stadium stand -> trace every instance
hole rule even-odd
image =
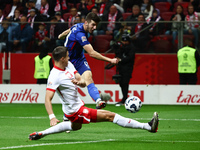
[[[190,3],[188,2],[176,2],[175,4],[174,2],[174,7],[173,11],[176,12],[176,8],[178,5],[182,5],[184,10],[185,11],[183,11],[185,15],[187,12],[187,8]]]
[[[172,42],[172,36],[170,35],[157,35],[159,36],[155,36],[152,40],[151,38],[151,44],[153,48],[153,51],[156,53],[169,53],[173,51]]]
[[[76,6],[77,10],[78,10],[81,3],[77,3]]]
[[[123,16],[123,20],[126,20],[127,17],[133,14],[131,13],[123,13],[122,16]]]
[[[169,2],[169,0],[152,0],[154,7],[160,10],[160,14],[161,18],[165,21],[170,21],[172,15],[175,14],[177,5],[182,5],[184,9],[184,14],[187,15],[187,8],[190,3],[191,2],[177,2],[173,1]],[[171,47],[172,37],[171,35],[162,35],[162,34],[166,33],[164,32],[171,29],[167,29],[169,24],[167,23],[168,22],[164,23],[164,28],[163,32],[159,32],[161,35],[155,36],[154,35],[150,37],[150,44],[155,48],[154,52],[162,53],[167,52],[165,53],[169,53],[173,52],[171,48]],[[89,39],[88,39],[95,49],[96,50],[103,53],[107,51],[110,47],[110,42],[113,38],[113,35],[100,35],[94,36],[96,35],[90,35]],[[77,9],[80,15],[79,5],[80,6],[81,5],[80,1],[75,1],[77,2],[76,4],[74,1],[70,1],[66,3],[69,9],[73,7],[77,8]],[[32,41],[28,44],[27,52],[35,52],[34,47],[34,37]],[[67,23],[67,20],[71,14],[70,15],[69,10],[68,10],[62,13],[62,17]],[[130,12],[126,12],[122,14],[122,16],[124,21],[126,20],[128,16],[132,15],[132,13]],[[50,2],[52,3],[49,3],[50,7],[50,11],[54,12],[55,3]],[[183,38],[188,37],[193,39],[194,41],[194,36],[192,35],[184,35]],[[20,2],[20,4],[25,8],[26,4],[25,1]],[[55,13],[51,13],[49,19],[54,16]],[[173,45],[172,47],[177,47],[177,39],[176,41],[176,45]],[[96,3],[97,9],[100,3]],[[41,22],[45,21],[47,20],[41,20]],[[81,18],[85,16],[83,15],[82,14]],[[100,24],[100,28],[101,26],[103,24]]]
[[[155,8],[159,9],[161,13],[164,12],[169,12],[170,11],[171,3],[167,2],[157,2],[154,4]]]
[[[171,17],[171,16],[175,14],[175,12],[162,12],[161,14],[161,18],[162,17],[164,21],[170,21]]]
[[[74,6],[74,4],[72,3],[68,3],[69,8],[73,8]]]
[[[94,49],[101,53],[105,53],[110,47],[110,42],[113,38],[112,35],[97,35],[96,37],[95,35]]]
[[[67,21],[68,17],[72,15],[69,13],[65,13],[63,14],[63,18],[66,22]]]

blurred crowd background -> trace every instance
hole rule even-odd
[[[179,41],[178,34],[183,33],[183,44],[185,39],[191,38],[193,42],[193,47],[199,50],[199,22],[200,0],[0,0],[0,52],[25,53],[37,53],[44,49],[50,52],[57,46],[64,45],[65,40],[59,40],[58,35],[75,24],[78,23],[85,23],[85,17],[89,12],[93,12],[100,16],[101,20],[93,34],[88,34],[88,39],[96,50],[101,53],[112,52],[111,47],[112,43],[116,41],[120,41],[122,35],[126,30],[131,36],[131,40],[136,48],[136,53],[176,53],[178,49],[178,45]]]

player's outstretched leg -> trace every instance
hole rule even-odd
[[[106,107],[106,103],[109,99],[110,101],[111,96],[110,98],[110,94],[105,93],[99,94],[99,92],[97,88],[94,83],[90,83],[87,87],[88,88],[88,92],[91,98],[92,97],[96,102],[96,108],[99,109]]]
[[[159,120],[158,117],[158,113],[156,112],[154,112],[152,120],[149,122],[147,123],[151,126],[151,130],[148,132],[156,133],[158,129]]]
[[[158,113],[156,112],[155,111],[153,117],[151,121],[147,123],[141,123],[135,120],[128,118],[123,117],[117,114],[115,114],[113,121],[113,123],[115,123],[119,125],[120,126],[128,128],[140,129],[144,129],[148,131],[153,133],[157,132],[158,128],[158,124],[159,120],[158,117]]]
[[[37,140],[47,135],[51,134],[58,133],[66,131],[68,131],[72,130],[72,123],[69,121],[65,121],[67,122],[62,122],[45,130],[43,131],[31,133],[29,136],[29,140]]]
[[[29,136],[29,140],[37,140],[41,138],[42,138],[42,133],[34,132],[35,133],[31,133]]]

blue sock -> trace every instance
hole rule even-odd
[[[87,86],[89,95],[96,101],[98,101],[96,100],[100,98],[99,90],[98,92],[98,90],[94,84],[95,83],[92,83]]]

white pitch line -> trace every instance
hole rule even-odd
[[[158,140],[140,140],[143,142],[154,142],[158,143],[156,142],[163,143],[200,143],[200,141],[172,141]]]
[[[4,116],[0,116],[0,120],[2,117],[3,119],[6,118],[10,119],[8,118],[15,119],[45,119],[49,117],[33,117],[35,116],[31,117],[16,117]],[[170,120],[179,121],[200,121],[200,119],[179,119],[181,118],[177,119],[169,119],[159,118],[159,120],[170,121]],[[132,119],[139,120],[150,120],[153,118],[134,118]]]
[[[55,143],[43,143],[41,144],[27,145],[14,146],[8,147],[0,147],[0,150],[11,149],[23,148],[28,147],[36,147],[43,146],[56,145],[60,145],[75,144],[91,143],[106,142],[113,141],[117,141],[114,139],[105,139],[107,140],[91,141],[83,141],[71,142]],[[162,143],[200,143],[200,141],[173,141],[157,140],[139,140],[137,141],[146,142],[154,142],[159,143],[157,142]]]
[[[14,146],[6,147],[0,147],[1,150],[6,149],[15,149],[19,148],[32,147],[46,146],[53,145],[63,145],[72,144],[76,144],[91,143],[106,142],[111,141],[115,141],[115,139],[104,139],[106,140],[91,141],[84,141],[70,142],[56,143],[43,143],[39,144],[27,145]]]
[[[159,118],[159,120],[169,120],[182,121],[200,121],[200,119],[165,119]]]
[[[159,120],[169,121],[167,120],[171,121],[169,120],[180,121],[200,121],[200,119],[169,119],[159,118]],[[133,118],[136,120],[151,120],[153,118]]]
[[[19,119],[45,119],[49,117],[16,117],[4,116],[0,116],[0,120],[1,118],[5,119],[3,118],[7,118],[10,119],[8,118],[12,119],[16,119],[14,118]]]

